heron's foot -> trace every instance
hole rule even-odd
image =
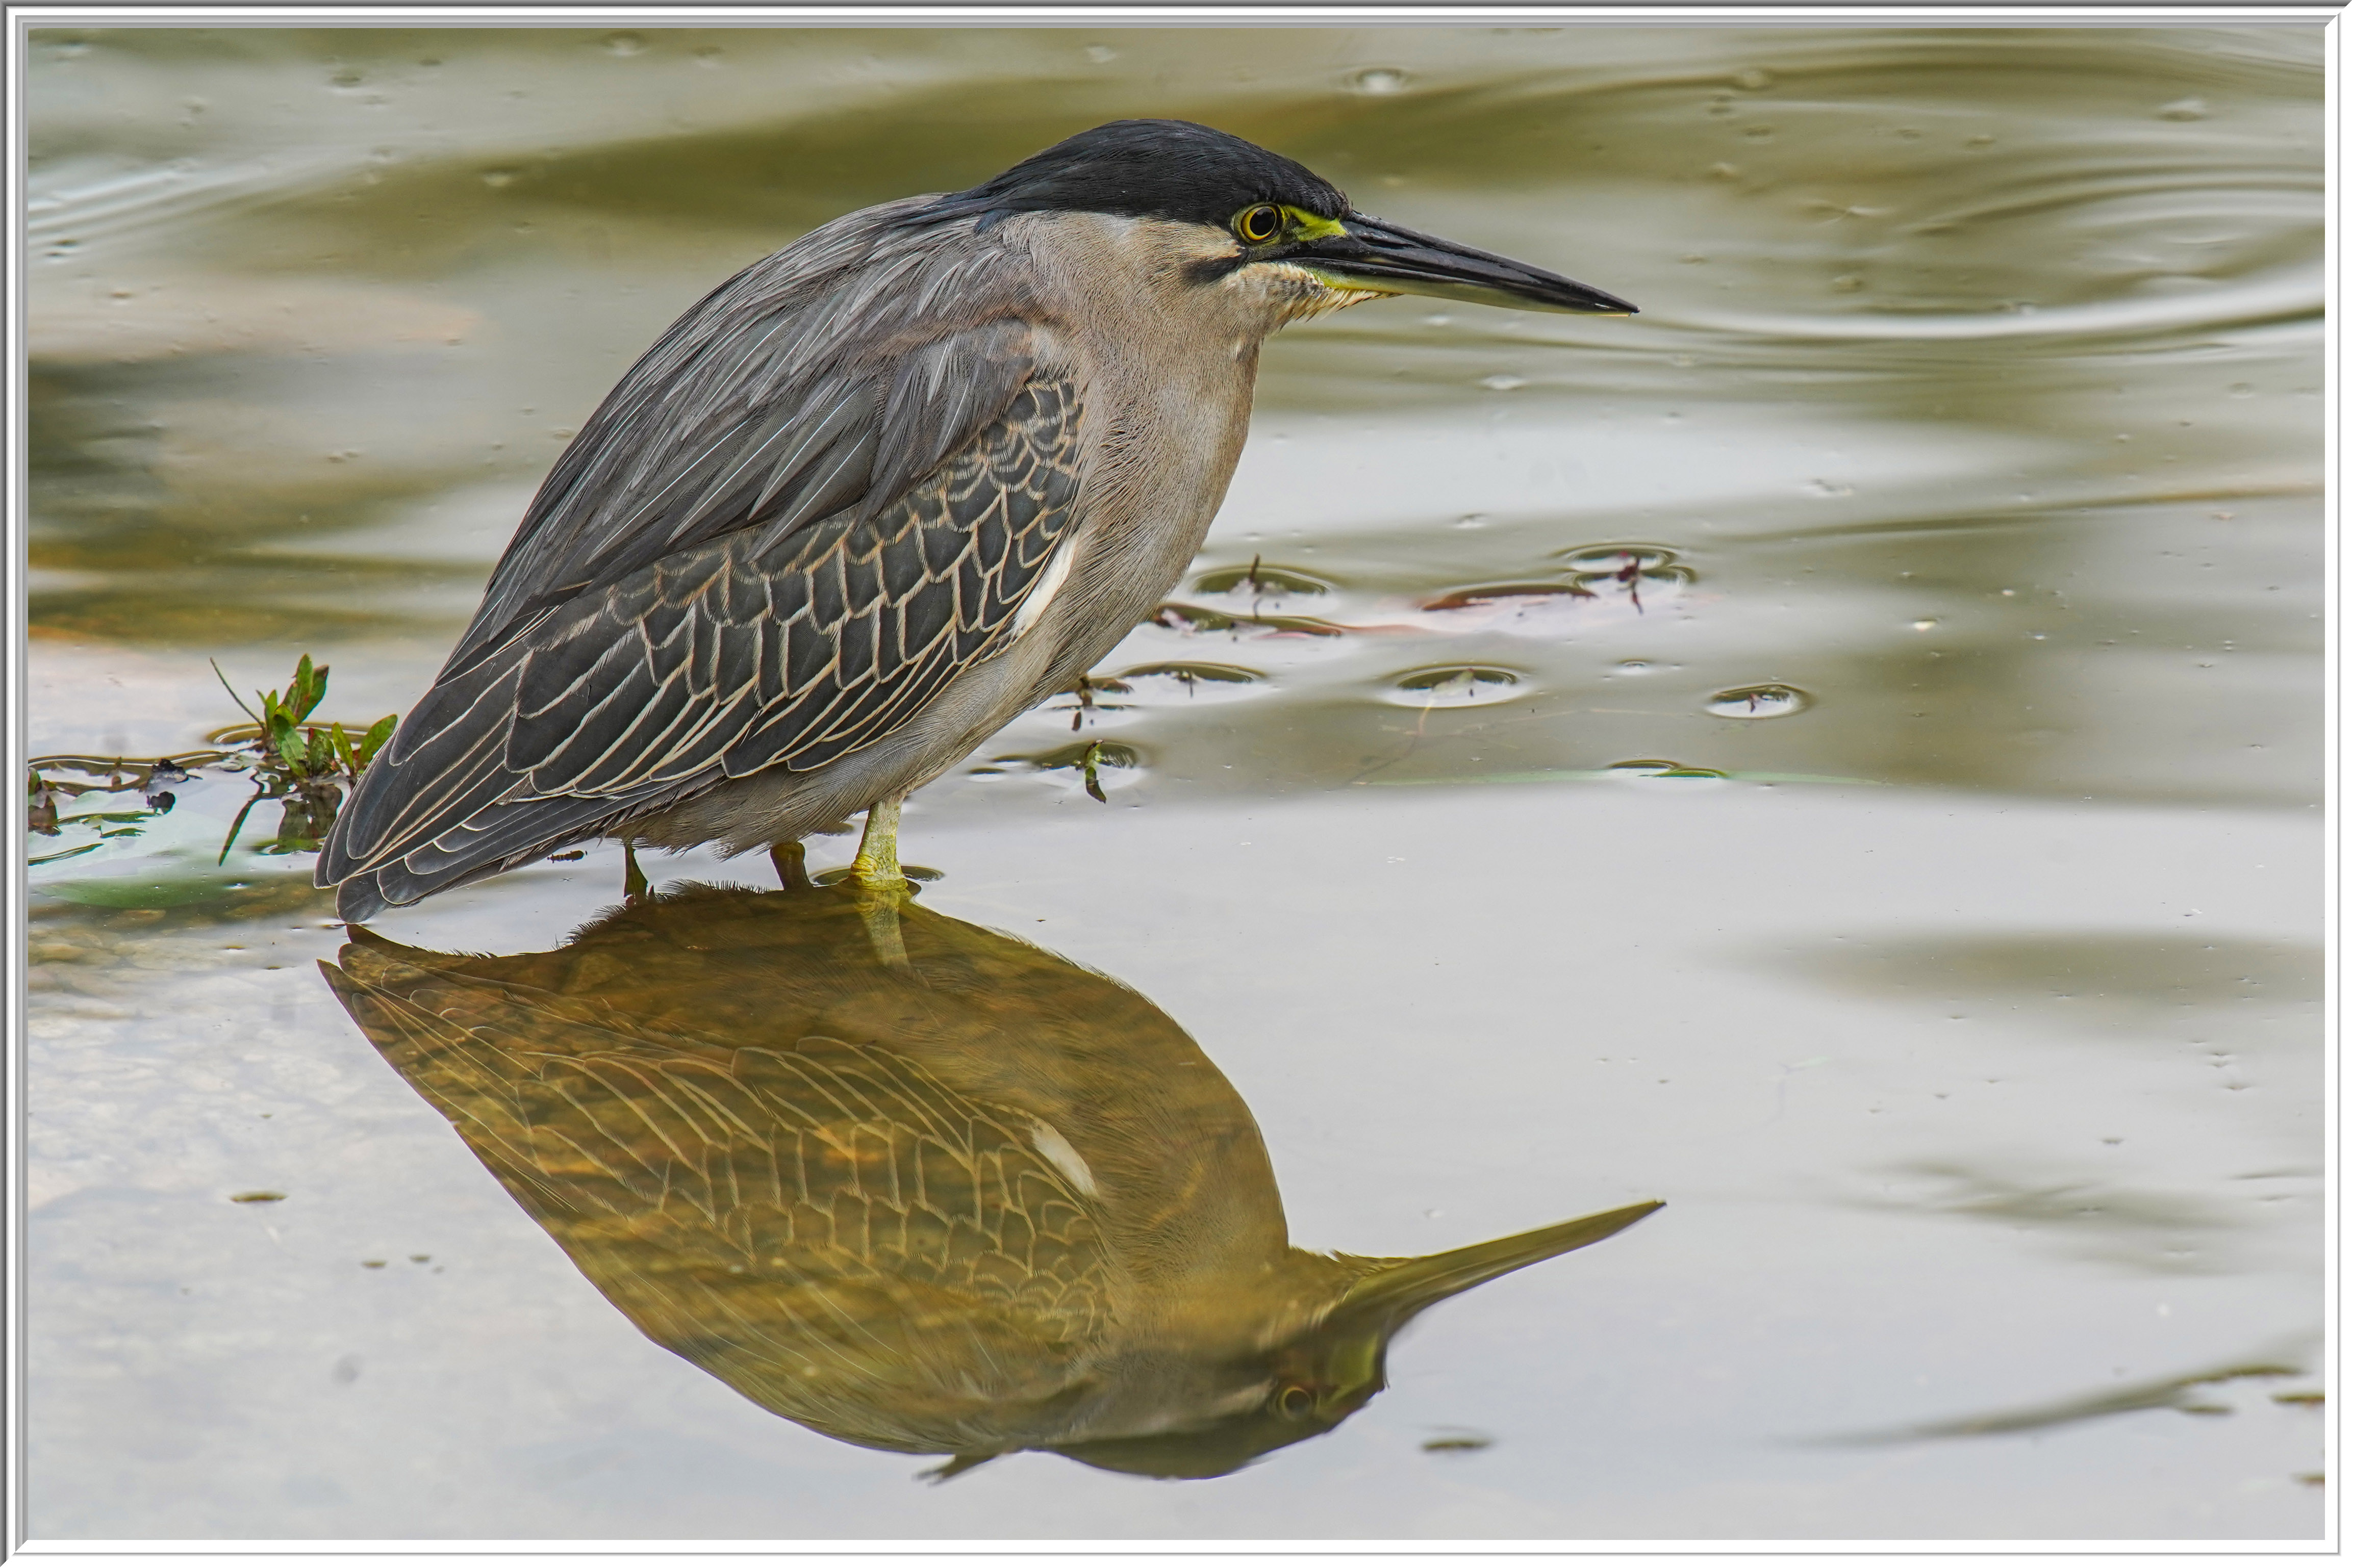
[[[633,843],[625,839],[623,843],[625,861],[624,879],[624,903],[635,904],[648,898],[650,892],[650,885],[635,858]]]
[[[804,845],[799,840],[789,840],[771,846],[770,858],[784,890],[795,890],[809,889],[814,885],[807,871],[807,854]]]
[[[898,857],[897,834],[903,795],[876,802],[869,810],[860,845],[847,879],[862,890],[902,899],[909,889]]]

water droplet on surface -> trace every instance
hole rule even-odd
[[[1715,716],[1745,719],[1767,719],[1799,713],[1812,705],[1810,695],[1794,687],[1775,683],[1766,683],[1731,689],[1715,693],[1706,700],[1706,710]]]
[[[1619,662],[1615,667],[1614,673],[1630,676],[1637,676],[1650,673],[1653,668],[1650,661],[1640,659],[1626,659]]]
[[[1110,63],[1118,58],[1116,51],[1107,46],[1094,45],[1085,48],[1085,58],[1092,63],[1098,65]]]
[[[2228,396],[2242,399],[2253,396],[2254,389],[2249,383],[2232,384],[2227,389]]]
[[[1504,374],[1496,374],[1482,378],[1478,384],[1491,391],[1504,392],[1519,389],[1528,384],[1525,378]]]
[[[647,46],[647,40],[643,34],[628,31],[617,31],[606,35],[600,41],[601,47],[607,53],[618,57],[633,56],[643,51]]]
[[[1620,603],[1644,597],[1655,601],[1672,598],[1696,580],[1696,574],[1679,564],[1628,571],[1623,564],[1616,568],[1579,573],[1572,581],[1576,590],[1597,596],[1615,596]]]
[[[1763,89],[1770,86],[1773,79],[1769,72],[1762,68],[1751,68],[1741,71],[1733,78],[1734,85],[1745,90],[1755,91]]]
[[[1083,772],[1091,748],[1098,773],[1113,771],[1132,772],[1145,766],[1144,754],[1135,747],[1115,742],[1105,741],[1076,743],[1046,752],[1024,755],[1005,755],[991,759],[994,768],[971,770],[976,773],[1020,771],[1034,773],[1068,770],[1074,773]]]
[[[1243,695],[1253,688],[1264,686],[1265,679],[1260,672],[1240,667],[1206,662],[1173,662],[1134,668],[1122,672],[1117,679],[1144,700],[1205,700]]]
[[[1514,671],[1494,667],[1447,666],[1411,671],[1395,678],[1386,697],[1393,702],[1410,707],[1470,707],[1504,700],[1514,696],[1522,678]]]
[[[1678,553],[1671,547],[1648,543],[1627,542],[1577,546],[1556,555],[1572,573],[1588,574],[1621,571],[1630,563],[1641,571],[1651,571],[1674,563]]]
[[[2208,117],[2210,110],[2204,100],[2190,96],[2167,104],[2158,110],[2158,117],[2165,120],[2184,122],[2200,121]]]
[[[1924,617],[1914,620],[1911,624],[1913,630],[1925,632],[1933,629],[1940,623],[1934,617]]]
[[[1261,563],[1219,568],[1203,574],[1196,581],[1197,591],[1205,594],[1234,594],[1254,598],[1278,599],[1289,595],[1322,595],[1334,591],[1331,584],[1296,569]]]
[[[1387,95],[1403,91],[1410,79],[1406,71],[1392,68],[1369,68],[1356,72],[1347,79],[1347,85],[1352,90],[1370,95]]]

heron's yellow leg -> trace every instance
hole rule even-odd
[[[877,801],[868,812],[858,852],[850,868],[849,879],[863,889],[902,895],[906,884],[900,864],[896,839],[903,795]]]
[[[779,878],[781,887],[787,890],[806,889],[813,886],[806,867],[807,856],[805,847],[797,840],[789,840],[771,846],[770,858]]]
[[[625,863],[625,901],[634,903],[647,897],[649,892],[649,883],[641,869],[634,854],[634,847],[631,841],[623,839]]]

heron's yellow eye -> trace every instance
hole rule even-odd
[[[1264,244],[1275,238],[1282,227],[1282,213],[1276,205],[1262,204],[1244,209],[1234,217],[1232,226],[1238,236],[1250,245]]]
[[[1314,1409],[1314,1400],[1312,1392],[1302,1384],[1285,1385],[1277,1394],[1274,1403],[1276,1410],[1287,1419],[1302,1419]]]

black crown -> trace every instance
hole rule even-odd
[[[1124,120],[1102,125],[1070,137],[967,191],[946,197],[922,215],[930,218],[1036,211],[1073,211],[1224,225],[1234,213],[1255,203],[1271,202],[1337,220],[1351,210],[1345,194],[1299,163],[1229,133],[1193,122],[1171,120]]]

